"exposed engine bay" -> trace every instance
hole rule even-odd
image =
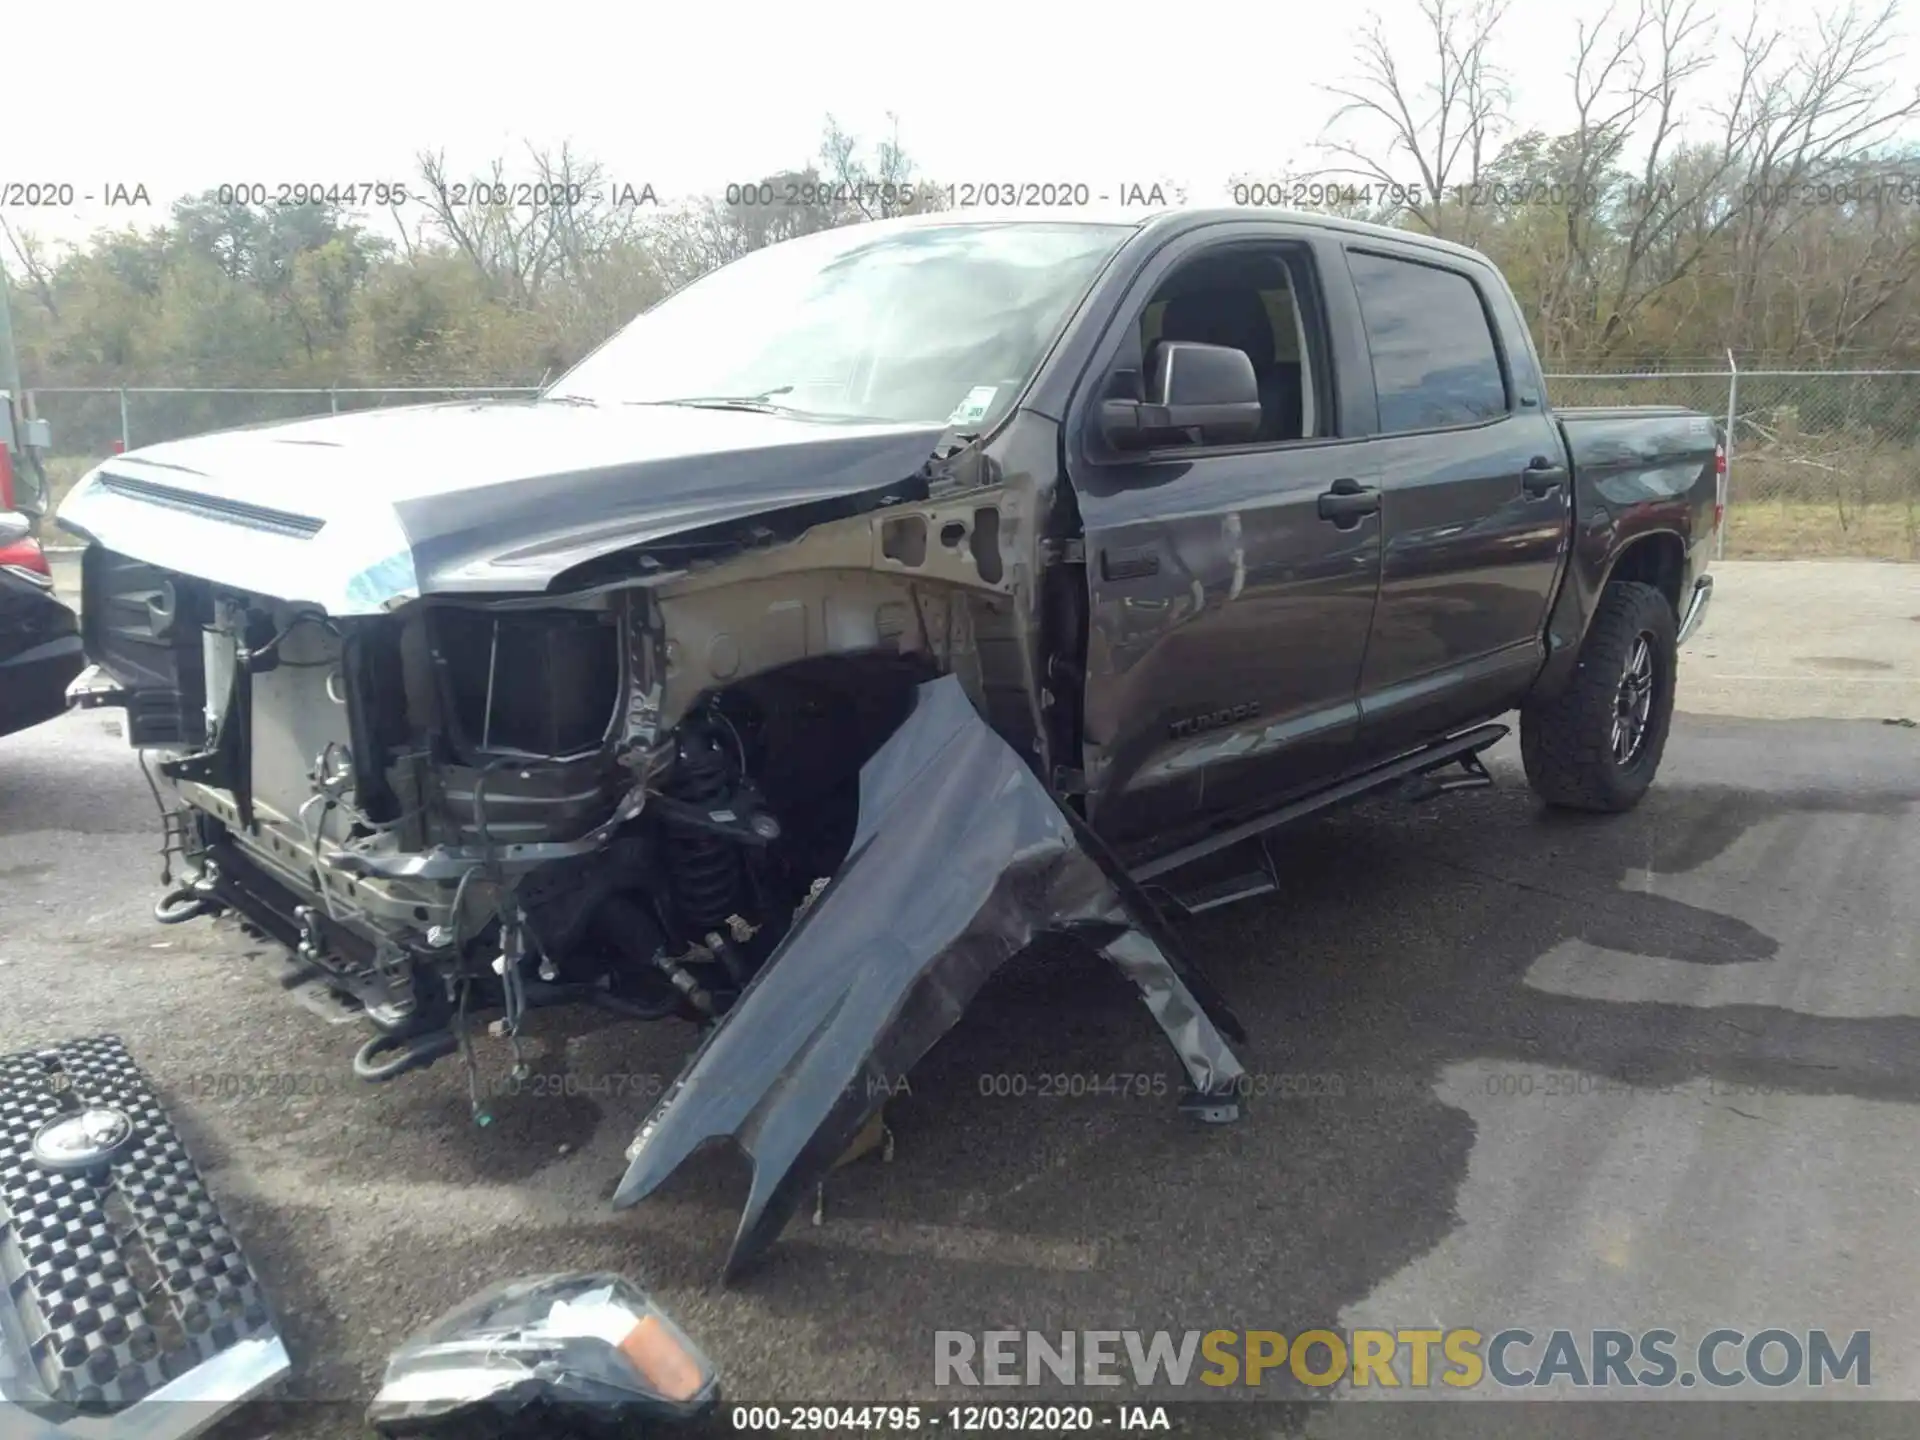
[[[370,1082],[458,1055],[480,1114],[474,1035],[484,1024],[514,1048],[527,1012],[554,1004],[590,1004],[637,1020],[678,1016],[706,1027],[706,1040],[637,1143],[621,1203],[643,1196],[701,1141],[729,1135],[756,1159],[756,1182],[729,1271],[775,1238],[806,1186],[823,1175],[880,1103],[874,1077],[900,1074],[945,1032],[989,973],[1043,931],[1078,934],[1134,981],[1187,1069],[1191,1108],[1210,1120],[1232,1115],[1234,1021],[1143,915],[1151,911],[1010,742],[1044,753],[1049,726],[1003,552],[1001,496],[979,492],[831,520],[786,543],[704,556],[698,546],[582,567],[564,594],[428,596],[368,614],[339,614],[179,573],[93,544],[83,562],[90,655],[114,682],[165,818],[165,864],[185,871],[155,912],[167,924],[225,910],[285,947],[374,1027],[352,1064]],[[870,1084],[854,1104],[797,1102],[779,1055],[840,1097]],[[783,977],[757,1008],[759,1032],[728,1037],[765,971]],[[769,1040],[818,1007],[818,1022],[797,1050]],[[834,896],[856,863],[885,875]]]
[[[510,1033],[525,1007],[581,997],[638,1015],[717,1019],[758,970],[815,884],[831,875],[852,834],[858,767],[905,715],[914,684],[971,659],[970,606],[951,586],[928,587],[825,561],[796,574],[789,551],[762,557],[764,574],[704,584],[694,576],[537,603],[430,598],[387,616],[330,618],[316,609],[239,592],[96,550],[88,555],[87,594],[105,616],[106,655],[181,677],[171,714],[136,713],[137,743],[172,743],[188,752],[154,767],[185,806],[170,837],[198,878],[162,903],[163,918],[181,918],[242,889],[286,919],[279,937],[365,1009],[382,1033],[362,1055],[361,1073],[382,1079],[432,1055],[460,1010],[502,1009]]]

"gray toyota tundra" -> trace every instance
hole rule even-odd
[[[107,460],[64,503],[59,523],[85,540],[83,703],[124,706],[129,737],[150,759],[175,878],[155,910],[166,924],[222,912],[271,937],[369,1023],[352,1068],[377,1083],[434,1062],[503,1064],[530,1010],[567,1004],[695,1024],[699,1042],[632,1145],[615,1203],[637,1202],[709,1140],[737,1144],[754,1170],[728,1273],[762,1251],[995,970],[1042,935],[1091,947],[1136,985],[1185,1076],[1178,1103],[1206,1122],[1238,1116],[1241,1029],[1170,921],[1273,886],[1272,830],[1388,787],[1417,800],[1490,781],[1480,756],[1517,721],[1526,776],[1547,805],[1623,812],[1652,784],[1670,728],[1678,649],[1705,611],[1725,452],[1714,420],[1677,407],[1554,411],[1517,301],[1486,259],[1454,244],[1326,217],[1247,211],[936,215],[838,229],[759,250],[661,301],[532,400],[431,405],[282,423],[155,445]]]

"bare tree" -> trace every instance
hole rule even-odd
[[[1590,299],[1594,348],[1609,352],[1630,338],[1637,315],[1707,263],[1725,264],[1733,280],[1717,338],[1731,342],[1736,326],[1755,315],[1772,249],[1814,215],[1815,187],[1854,175],[1920,106],[1920,93],[1900,98],[1884,75],[1893,42],[1893,6],[1868,14],[1851,7],[1816,19],[1805,37],[1767,27],[1756,16],[1729,44],[1734,69],[1728,100],[1702,109],[1713,123],[1711,139],[1686,139],[1681,109],[1710,74],[1714,33],[1689,0],[1650,0],[1620,32],[1607,54],[1625,53],[1620,63],[1575,72],[1576,99],[1605,110],[1605,122],[1579,134],[1584,175],[1592,176],[1630,140],[1642,148],[1636,174],[1624,195],[1614,194],[1607,228],[1585,215],[1570,247],[1578,272],[1572,279]],[[1593,246],[1600,239],[1612,241],[1607,281],[1597,285]]]
[[[1741,342],[1766,352],[1803,357],[1823,365],[1839,363],[1863,349],[1876,355],[1910,350],[1920,342],[1920,308],[1911,303],[1920,282],[1920,216],[1913,207],[1913,191],[1888,193],[1881,175],[1863,170],[1852,183],[1864,198],[1806,214],[1773,249],[1742,327]],[[1900,167],[1908,176],[1914,173],[1911,157]]]
[[[1433,235],[1448,229],[1449,200],[1461,187],[1477,185],[1506,125],[1510,92],[1506,77],[1492,59],[1492,42],[1506,0],[1419,0],[1426,27],[1422,42],[1431,68],[1425,81],[1414,79],[1401,64],[1383,21],[1374,14],[1360,33],[1357,74],[1345,84],[1325,88],[1342,102],[1330,121],[1329,130],[1357,120],[1385,134],[1384,144],[1350,140],[1326,140],[1325,149],[1345,163],[1327,170],[1403,195],[1404,211]]]
[[[1739,127],[1744,143],[1736,254],[1736,308],[1752,303],[1771,249],[1807,218],[1819,196],[1818,187],[1864,182],[1876,167],[1877,153],[1905,121],[1920,113],[1920,85],[1903,95],[1885,73],[1896,57],[1898,8],[1891,0],[1877,11],[1864,12],[1853,6],[1815,19],[1812,33],[1803,44],[1779,43],[1787,37],[1757,37],[1751,30],[1739,43],[1744,72],[1758,73],[1762,81],[1743,97],[1750,102]],[[1762,73],[1776,50],[1786,58],[1775,73]]]
[[[418,160],[428,216],[414,235],[402,226],[402,242],[408,254],[415,253],[428,234],[444,241],[469,260],[497,298],[527,306],[552,282],[564,281],[612,247],[633,239],[644,218],[610,181],[599,162],[584,160],[565,144],[556,152],[531,149],[519,177],[512,173],[504,159],[491,162],[485,174],[467,181],[453,177],[442,153],[423,153]]]
[[[899,143],[898,116],[888,113],[889,135],[877,144],[872,162],[861,158],[859,138],[845,131],[830,113],[820,151],[821,169],[833,195],[839,223],[855,220],[876,220],[907,213],[915,207],[914,166]]]
[[[1713,202],[1724,195],[1744,139],[1737,106],[1725,116],[1720,145],[1681,152],[1682,105],[1694,81],[1710,66],[1712,31],[1691,0],[1642,0],[1630,16],[1620,19],[1611,7],[1591,29],[1582,23],[1570,77],[1578,125],[1564,142],[1560,179],[1565,200],[1566,267],[1548,302],[1549,310],[1604,351],[1624,335],[1636,310],[1690,273],[1732,217]],[[1636,172],[1624,170],[1626,152],[1635,142],[1642,147]]]
[[[890,134],[873,147],[871,157],[863,152],[863,142],[828,115],[815,164],[774,173],[746,186],[730,186],[723,196],[698,199],[660,216],[649,232],[671,289],[763,246],[832,228],[940,208],[940,190],[926,183],[898,141],[898,119],[889,114]]]
[[[0,215],[0,235],[4,236],[26,279],[29,288],[55,322],[61,319],[53,288],[53,267],[46,254],[43,242],[30,232],[14,230],[4,217]]]
[[[468,260],[498,298],[528,301],[546,265],[547,228],[534,210],[493,202],[511,189],[504,160],[494,160],[486,175],[468,180],[457,179],[449,170],[443,152],[421,154],[418,159],[430,224]]]
[[[1792,254],[1811,255],[1806,245],[1775,253],[1814,222],[1813,190],[1873,172],[1887,143],[1920,109],[1920,92],[1902,94],[1889,79],[1895,35],[1893,0],[1870,12],[1851,6],[1814,18],[1802,33],[1754,19],[1723,42],[1696,0],[1619,0],[1592,22],[1580,21],[1569,71],[1574,127],[1565,134],[1504,137],[1507,84],[1491,58],[1500,0],[1423,0],[1417,62],[1404,59],[1377,17],[1360,32],[1357,78],[1332,92],[1342,100],[1333,124],[1359,126],[1326,147],[1348,162],[1343,173],[1389,187],[1415,182],[1399,216],[1429,231],[1483,245],[1509,231],[1530,275],[1542,346],[1555,359],[1576,347],[1604,355],[1644,343],[1646,318],[1658,302],[1662,333],[1680,317],[1713,348],[1737,341],[1741,326],[1766,328],[1769,302],[1792,309],[1793,296],[1769,290]],[[1850,324],[1854,335],[1905,295],[1913,256],[1884,222],[1879,244],[1850,250],[1868,271],[1805,336]],[[1527,207],[1549,201],[1551,227],[1506,205],[1518,193]],[[1500,204],[1479,210],[1459,203],[1470,186]]]

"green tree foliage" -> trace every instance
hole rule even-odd
[[[1920,151],[1904,143],[1920,101],[1892,87],[1892,12],[1837,11],[1795,29],[1716,35],[1688,0],[1645,0],[1582,28],[1569,74],[1576,125],[1566,132],[1514,131],[1498,52],[1502,0],[1423,0],[1424,29],[1362,28],[1353,78],[1336,87],[1329,168],[1309,177],[1337,183],[1322,209],[1453,238],[1487,251],[1515,285],[1550,367],[1716,362],[1729,346],[1753,362],[1920,364]],[[202,194],[176,202],[167,225],[105,233],[60,254],[0,221],[21,370],[28,386],[397,386],[534,384],[563,371],[633,316],[705,271],[780,240],[940,203],[893,133],[870,145],[829,118],[812,161],[691,202],[634,201],[592,161],[565,147],[494,164],[491,174],[593,197],[570,205],[497,204],[493,187],[457,181],[440,154],[422,153],[414,202],[380,218],[329,207],[261,208]],[[84,407],[90,449],[119,431],[117,401]],[[215,399],[177,409],[165,428],[177,433],[227,414]]]
[[[165,226],[107,232],[59,256],[10,228],[2,235],[22,373],[28,386],[301,386],[532,384],[566,369],[630,318],[711,267],[791,236],[903,211],[895,196],[915,181],[914,167],[894,136],[869,147],[828,118],[817,162],[768,176],[752,193],[666,205],[653,195],[638,202],[572,150],[530,154],[521,171],[553,192],[593,197],[571,205],[497,204],[493,184],[455,181],[439,155],[420,156],[420,202],[384,225],[326,204],[278,208],[232,202],[211,191],[179,200]],[[506,181],[509,167],[501,161],[483,181]]]

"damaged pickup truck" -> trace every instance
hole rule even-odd
[[[616,1203],[640,1200],[706,1141],[732,1140],[754,1163],[729,1274],[762,1250],[996,969],[1045,933],[1103,953],[1139,991],[1187,1076],[1182,1105],[1209,1121],[1237,1114],[1239,1025],[1162,920],[1271,888],[1274,827],[1388,786],[1419,797],[1490,779],[1480,759],[1517,708],[1526,775],[1549,804],[1624,811],[1653,781],[1672,711],[1677,647],[1704,611],[1724,452],[1713,420],[1678,408],[1550,412],[1525,322],[1502,277],[1473,251],[1380,228],[1275,212],[1193,211],[1121,218],[938,215],[841,229],[769,247],[702,278],[641,316],[533,400],[424,406],[278,424],[159,444],[107,460],[70,495],[59,522],[85,539],[83,704],[123,705],[186,877],[156,908],[165,923],[225,910],[279,941],[372,1025],[353,1068],[375,1082],[457,1054],[472,1076],[478,1025],[512,1039],[532,1008],[567,1003],[698,1023],[704,1038],[633,1144]]]

